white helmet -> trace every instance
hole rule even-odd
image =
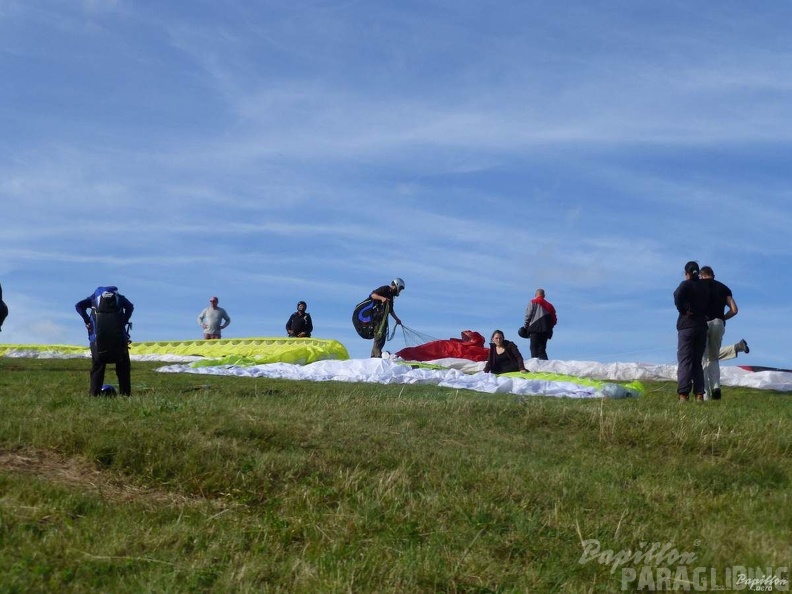
[[[396,290],[396,295],[399,295],[402,290],[404,290],[405,286],[404,280],[398,277],[393,280],[391,284],[395,286]]]

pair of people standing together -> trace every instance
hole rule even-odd
[[[674,302],[679,314],[677,319],[678,343],[677,353],[678,365],[678,397],[681,402],[689,400],[692,389],[697,401],[702,401],[707,397],[718,401],[721,397],[719,357],[726,321],[738,314],[738,308],[729,287],[715,279],[714,271],[708,265],[700,268],[697,262],[689,260],[684,269],[685,279],[674,292]],[[743,350],[747,352],[747,343],[740,341],[745,345]]]

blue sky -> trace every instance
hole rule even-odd
[[[536,287],[544,287],[560,318],[548,351],[552,359],[674,363],[677,337],[672,296],[687,259],[710,265],[733,290],[741,313],[727,324],[725,343],[747,338],[752,352],[739,363],[789,367],[792,363],[789,329],[792,256],[792,52],[791,3],[599,1],[279,1],[0,0],[0,202],[0,282],[11,313],[0,336],[4,343],[82,344],[86,334],[72,306],[100,284],[116,284],[136,305],[134,341],[200,338],[196,317],[214,294],[233,318],[225,337],[279,336],[298,299],[308,301],[318,337],[338,339],[354,357],[367,357],[371,345],[353,333],[350,312],[371,290],[399,275],[407,284],[395,307],[406,326],[434,338],[456,337],[467,328],[488,336],[499,327],[528,354],[528,344],[515,334]],[[405,346],[398,334],[389,351]]]

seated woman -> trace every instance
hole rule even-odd
[[[503,332],[500,330],[495,330],[492,336],[488,359],[483,372],[498,374],[510,372],[526,372],[524,365],[523,358],[516,344],[505,339]]]

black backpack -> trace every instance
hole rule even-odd
[[[95,357],[102,363],[113,363],[119,360],[128,347],[128,337],[124,323],[124,313],[120,305],[118,295],[116,291],[105,289],[94,294],[92,312],[94,336],[93,348]]]
[[[382,332],[384,326],[387,322],[387,318],[390,308],[390,304],[376,301],[369,297],[356,305],[352,317],[353,326],[360,337],[366,339],[372,339]]]

